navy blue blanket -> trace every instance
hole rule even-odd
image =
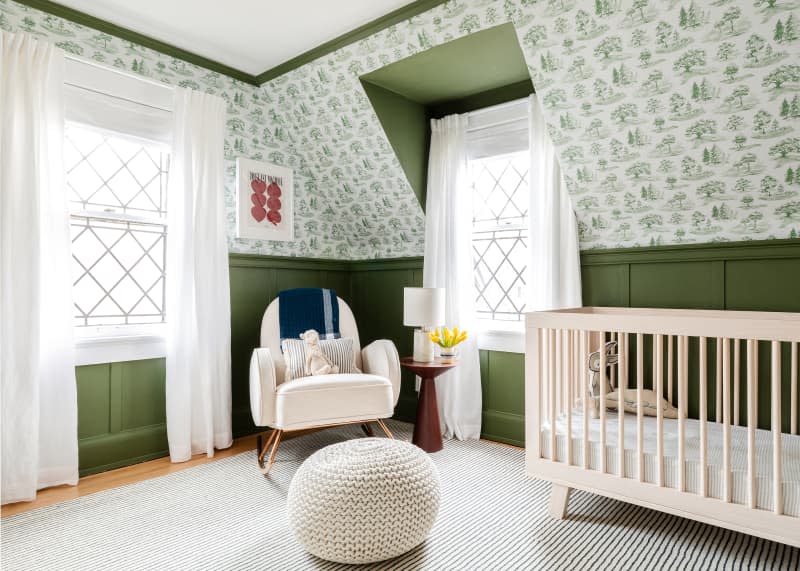
[[[321,339],[334,339],[340,337],[339,324],[339,310],[337,294],[334,290],[319,288],[298,288],[279,292],[279,313],[280,335],[281,339],[298,339],[300,334],[310,329],[315,329],[319,334]]]

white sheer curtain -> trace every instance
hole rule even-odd
[[[72,285],[68,204],[62,155],[64,131],[63,104],[63,53],[55,47],[22,34],[0,33],[0,273],[0,368],[2,436],[2,503],[35,499],[38,488],[78,482],[77,405],[74,359]]]
[[[424,287],[446,287],[446,320],[448,327],[456,326],[470,330],[472,334],[468,340],[460,345],[459,366],[436,379],[436,389],[443,435],[447,438],[476,439],[480,437],[482,400],[477,336],[474,330],[473,265],[471,240],[472,196],[467,177],[466,135],[467,115],[452,115],[439,120],[431,120],[432,130],[426,206],[426,232],[423,283]]]
[[[194,454],[203,452],[212,457],[215,449],[231,446],[230,302],[223,175],[224,169],[223,156],[226,102],[218,97],[178,87],[175,94],[173,151],[168,191],[167,300],[167,426],[170,455],[173,462],[187,461]]]
[[[537,98],[534,93],[529,100],[531,169],[530,173],[531,201],[529,221],[530,229],[529,302],[525,305],[530,311],[582,307],[579,249],[577,223],[569,195],[563,182],[557,157]]]

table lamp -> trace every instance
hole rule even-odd
[[[434,358],[434,346],[427,334],[436,327],[443,324],[445,320],[445,288],[427,288],[405,287],[404,292],[404,325],[416,327],[414,334],[414,341],[413,360],[420,362],[432,362]]]

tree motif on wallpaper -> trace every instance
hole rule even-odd
[[[0,0],[0,11],[8,26],[79,46],[87,57],[165,82],[221,94],[228,102],[229,121],[225,152],[230,161],[226,189],[231,237],[235,221],[233,157],[244,156],[289,166],[296,172],[296,242],[286,243],[231,240],[231,251],[283,255],[358,258],[420,255],[423,249],[424,215],[359,82],[358,76],[461,36],[509,21],[513,22],[545,114],[577,212],[583,248],[794,237],[800,232],[800,142],[799,0],[704,2],[697,0],[452,0],[292,71],[257,88],[5,0]]]

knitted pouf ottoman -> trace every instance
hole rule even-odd
[[[411,443],[383,438],[362,438],[331,445],[314,453],[299,468],[290,485],[287,504],[289,524],[295,536],[307,551],[323,559],[340,563],[359,564],[381,561],[405,553],[424,541],[434,523],[439,507],[439,483],[436,468],[426,453]]]

